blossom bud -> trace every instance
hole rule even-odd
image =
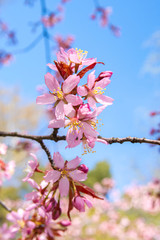
[[[52,208],[53,209],[56,205],[57,203],[55,199],[53,198],[52,198],[49,203],[49,205],[47,201],[46,206],[45,210],[46,208],[46,212],[50,212]]]
[[[53,209],[52,214],[52,219],[55,220],[59,218],[62,212],[62,211],[59,205],[57,203],[57,206]]]
[[[85,207],[83,198],[79,196],[76,196],[73,201],[73,206],[78,210],[81,212],[85,212]]]
[[[97,81],[99,81],[104,78],[110,78],[112,76],[113,72],[109,71],[103,71],[105,72],[101,72],[96,80]]]
[[[89,169],[85,164],[81,164],[78,168],[78,170],[79,170],[85,173],[88,173]]]
[[[68,220],[63,220],[58,223],[61,224],[61,226],[66,227],[70,226],[71,224],[72,223]]]

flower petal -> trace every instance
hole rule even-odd
[[[73,118],[74,117],[76,112],[71,103],[67,103],[69,104],[64,104],[64,111],[66,116],[70,118]]]
[[[96,107],[96,102],[93,97],[88,97],[88,103],[91,108],[95,109]]]
[[[92,89],[95,81],[95,73],[94,75],[95,71],[96,70],[93,71],[88,75],[87,80],[88,88],[91,89]]]
[[[52,170],[48,172],[44,177],[45,181],[48,182],[53,182],[53,183],[57,181],[60,177],[61,173],[60,172],[55,170]]]
[[[65,102],[61,101],[57,104],[55,111],[55,115],[57,119],[57,120],[62,119],[64,119],[64,103]]]
[[[81,140],[80,140],[82,136],[82,134],[77,128],[77,130],[72,128],[67,131],[66,140],[68,144],[69,145],[66,147],[71,148],[75,147],[81,143]]]
[[[69,189],[69,182],[67,178],[68,177],[62,177],[59,182],[59,190],[61,197],[66,196],[68,195]]]
[[[55,89],[57,91],[59,87],[60,87],[58,82],[52,74],[48,72],[49,73],[45,74],[45,82],[50,91],[53,92]]]
[[[108,78],[103,78],[103,79],[95,83],[95,88],[99,87],[104,88],[112,81],[107,77]]]
[[[104,105],[112,105],[113,103],[113,99],[107,96],[103,95],[96,95],[95,97],[97,101],[98,102]]]
[[[79,170],[75,170],[71,172],[69,172],[70,178],[71,176],[74,180],[79,181],[85,181],[87,178],[87,173],[85,173]]]
[[[46,93],[42,95],[37,97],[36,102],[38,104],[50,104],[54,103],[57,99],[57,97],[51,94],[47,93]]]
[[[80,165],[81,159],[81,157],[80,159],[77,155],[77,157],[67,163],[67,168],[70,169],[76,169],[74,168],[78,167],[79,163]]]
[[[64,160],[59,152],[55,152],[53,156],[53,160],[55,164],[55,166],[61,169],[64,167],[64,162],[65,164]]]
[[[89,123],[83,122],[83,124],[84,130],[83,130],[86,137],[89,137],[87,136],[91,137],[96,138],[98,134],[99,133],[88,124]]]
[[[82,104],[83,100],[82,101],[81,97],[71,94],[68,95],[64,98],[66,99],[68,103],[70,103],[74,106],[76,106]]]
[[[86,88],[83,86],[78,86],[77,89],[77,93],[81,96],[86,96],[88,92]]]
[[[59,128],[64,127],[65,123],[66,122],[62,119],[56,120],[58,119],[54,119],[50,121],[48,127],[49,128]]]
[[[55,71],[57,71],[57,69],[55,65],[50,63],[48,63],[47,66],[51,69]]]
[[[32,179],[30,178],[26,180],[32,187],[38,189],[39,188],[38,184]]]
[[[63,92],[66,93],[64,94],[69,93],[76,87],[80,80],[79,76],[75,75],[71,75],[64,81],[63,86]]]

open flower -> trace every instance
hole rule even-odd
[[[80,79],[78,76],[74,75],[69,76],[63,83],[61,88],[58,82],[55,78],[54,76],[53,76],[49,73],[48,72],[45,76],[45,82],[50,91],[50,93],[46,93],[42,95],[37,97],[36,102],[38,104],[51,104],[55,103],[55,115],[57,119],[64,119],[64,106],[66,103],[70,103],[74,106],[80,105],[82,103],[82,99],[80,97],[73,94],[71,92],[77,85],[79,83]]]
[[[85,66],[88,66],[86,72],[92,69],[96,64],[96,59],[92,58],[86,58],[88,52],[80,49],[74,49],[72,48],[67,51],[63,51],[65,50],[61,47],[59,52],[57,54],[57,61],[54,61],[55,65],[49,63],[48,65],[52,70],[57,71],[59,72],[63,79],[67,79],[66,78],[74,73],[76,73]],[[80,72],[79,75],[81,75]]]
[[[85,173],[82,171],[77,169],[81,160],[81,158],[77,157],[72,160],[69,162],[64,160],[58,151],[53,155],[53,160],[55,165],[55,169],[57,170],[50,170],[46,175],[44,178],[46,182],[50,182],[54,183],[58,182],[59,190],[61,197],[66,196],[67,196],[69,192],[69,188],[71,184],[73,184],[74,181],[85,181],[87,178],[87,173]]]
[[[113,100],[113,99],[107,96],[103,95],[105,88],[110,82],[110,81],[109,77],[105,77],[100,80],[101,81],[96,81],[95,74],[95,70],[88,75],[87,81],[87,85],[81,86],[80,85],[77,89],[78,94],[85,97],[88,101],[88,103],[94,110],[96,107],[96,103],[101,103],[99,104],[105,105],[107,106],[112,104]]]
[[[36,155],[35,155],[32,153],[29,154],[35,159],[33,160],[29,160],[28,163],[28,168],[25,170],[29,173],[27,175],[23,180],[23,181],[27,181],[34,173],[35,171],[40,172],[42,172],[37,168],[39,167],[39,163],[37,159]]]

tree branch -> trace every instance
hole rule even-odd
[[[50,152],[42,140],[40,140],[38,141],[42,148],[46,153],[50,162],[50,163],[53,169],[54,167],[54,163],[52,158]]]
[[[7,207],[1,200],[0,203],[0,204],[6,211],[11,212],[12,210]]]
[[[100,136],[97,137],[100,139],[105,140],[108,144],[119,143],[121,144],[125,142],[138,143],[145,143],[157,145],[160,145],[160,140],[155,140],[143,138],[132,137],[118,138],[113,138],[115,137],[109,138],[104,138]]]
[[[54,129],[53,133],[49,135],[40,136],[34,135],[23,134],[15,132],[8,132],[0,131],[0,137],[16,137],[28,139],[36,141],[40,144],[42,143],[39,143],[43,140],[52,140],[56,142],[63,140],[66,140],[66,136],[61,136],[57,135],[58,133],[58,129]],[[115,137],[109,138],[105,138],[101,136],[98,136],[98,138],[104,140],[110,144],[116,143],[120,143],[121,144],[125,142],[138,143],[145,143],[157,145],[160,145],[160,140],[156,140],[144,138],[131,137],[119,138],[113,138]]]
[[[30,51],[31,50],[38,44],[43,37],[43,36],[41,33],[37,38],[32,41],[34,42],[32,42],[26,47],[22,49],[17,50],[12,52],[12,54],[19,54]]]

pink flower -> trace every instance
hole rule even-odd
[[[66,40],[65,38],[64,40],[60,35],[56,35],[58,36],[55,36],[55,39],[57,43],[59,49],[60,48],[62,47],[64,50],[70,49],[68,48],[71,48],[71,46],[74,40],[74,37],[72,36],[67,36]]]
[[[92,203],[87,199],[85,197],[77,196],[73,199],[73,206],[78,210],[81,212],[85,212],[85,203],[90,209],[92,207]]]
[[[76,181],[85,181],[87,177],[87,174],[82,171],[78,170],[77,168],[81,160],[79,157],[77,157],[69,162],[65,161],[64,160],[58,151],[53,155],[53,160],[55,165],[55,169],[57,170],[52,170],[48,172],[44,178],[46,182],[50,182],[54,183],[58,182],[59,188],[59,190],[61,197],[66,196],[68,195],[69,189],[71,182]]]
[[[110,82],[110,81],[109,77],[105,77],[98,81],[96,81],[95,76],[95,70],[88,75],[87,81],[87,85],[81,86],[80,85],[77,89],[78,94],[85,97],[85,99],[87,99],[90,106],[91,107],[94,109],[96,108],[96,103],[100,103],[107,106],[112,104],[113,100],[113,99],[104,95],[103,95],[105,88]]]
[[[92,112],[88,104],[82,104],[79,108],[77,112],[72,111],[73,118],[71,115],[68,121],[67,119],[65,122],[65,127],[69,126],[69,130],[68,130],[66,138],[68,145],[68,147],[74,147],[78,145],[81,141],[88,139],[87,145],[88,143],[90,147],[94,147],[95,142],[97,138],[98,132],[95,130],[97,129],[96,124],[96,118],[105,107],[106,106],[99,107],[95,110]]]
[[[12,228],[12,232],[14,233],[20,231],[18,230],[22,230],[22,234],[25,238],[28,234],[28,232],[31,232],[33,228],[34,230],[35,224],[35,223],[31,221],[29,221],[29,212],[25,211],[22,209],[18,209],[18,211],[17,212],[13,211],[7,215],[7,219],[12,222],[13,222]]]
[[[5,51],[0,51],[0,65],[9,65],[11,61],[13,58],[13,56],[9,53],[3,52]]]
[[[13,161],[11,161],[8,163],[7,164],[5,163],[1,160],[0,161],[0,186],[1,186],[3,181],[6,179],[10,179],[14,172],[15,166],[15,162]]]
[[[29,154],[35,159],[33,160],[29,160],[28,163],[28,169],[26,171],[28,172],[27,176],[21,181],[26,181],[33,175],[35,171],[40,172],[42,172],[37,168],[39,167],[39,163],[35,154],[31,153]]]
[[[57,80],[49,73],[48,72],[45,76],[45,82],[50,91],[50,93],[47,93],[40,96],[38,96],[36,100],[37,104],[50,104],[55,103],[55,115],[57,119],[64,119],[64,107],[65,103],[70,103],[74,106],[80,105],[82,103],[82,99],[78,96],[76,96],[73,94],[71,94],[71,91],[76,87],[80,80],[80,79],[78,76],[74,75],[69,76],[63,83],[62,86],[62,90]]]
[[[52,27],[56,24],[62,20],[62,17],[59,17],[57,16],[53,13],[52,13],[48,16],[43,16],[41,20],[45,27]]]
[[[116,26],[111,24],[110,27],[111,31],[113,32],[116,37],[120,37],[121,36],[121,32],[120,28]]]
[[[66,78],[74,73],[76,73],[84,66],[88,66],[88,67],[83,75],[88,71],[90,70],[97,64],[96,59],[92,58],[86,58],[88,52],[80,49],[74,49],[72,48],[65,52],[63,48],[61,47],[59,52],[57,54],[57,61],[54,61],[55,65],[53,64],[48,64],[48,65],[52,70],[56,70],[59,72],[63,79],[67,79]],[[79,76],[81,77],[82,72],[78,72]]]
[[[10,240],[14,238],[15,236],[15,235],[12,231],[12,226],[8,227],[6,223],[5,223],[1,226],[0,227],[0,239],[6,240]]]
[[[2,143],[1,145],[0,143],[0,153],[1,155],[5,155],[7,151],[7,147],[8,149],[7,145]]]

